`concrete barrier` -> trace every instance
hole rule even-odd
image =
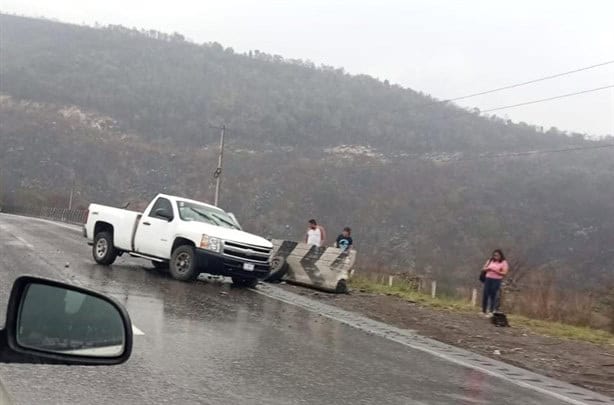
[[[273,272],[289,283],[302,285],[329,292],[347,293],[347,283],[354,265],[357,251],[353,250],[347,253],[333,247],[321,248],[293,241],[279,240],[273,240]]]

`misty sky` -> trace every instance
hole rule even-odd
[[[176,31],[197,42],[218,42],[239,52],[256,49],[290,58],[308,59],[316,63],[344,67],[349,73],[364,73],[442,98],[450,98],[599,63],[614,59],[614,0],[563,1],[559,0],[496,0],[447,1],[439,0],[389,1],[365,1],[303,0],[281,1],[259,0],[184,0],[164,1],[142,0],[0,0],[0,10],[4,12],[52,18],[67,22],[113,24],[171,32]],[[539,125],[598,135],[614,134],[614,88],[589,94],[496,112],[500,116]],[[517,89],[460,101],[461,105],[486,109],[614,84],[614,63],[607,66]]]

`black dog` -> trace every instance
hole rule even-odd
[[[494,325],[498,327],[510,327],[509,323],[505,314],[501,312],[495,312],[492,317],[491,320]]]

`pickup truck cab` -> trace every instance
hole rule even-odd
[[[185,281],[193,280],[201,273],[206,273],[231,277],[235,284],[243,286],[254,286],[270,272],[270,257],[273,246],[271,242],[263,238],[243,231],[234,216],[217,207],[193,200],[163,194],[159,194],[151,202],[143,213],[95,204],[90,204],[87,221],[84,227],[84,234],[92,248],[93,257],[96,262],[103,265],[111,265],[117,257],[125,253],[150,260],[156,268],[168,268],[171,276],[178,280]]]

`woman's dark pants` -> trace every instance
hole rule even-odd
[[[482,310],[484,313],[489,312],[493,312],[496,308],[496,302],[499,290],[501,286],[501,279],[486,278],[484,284],[483,296],[482,305]]]

